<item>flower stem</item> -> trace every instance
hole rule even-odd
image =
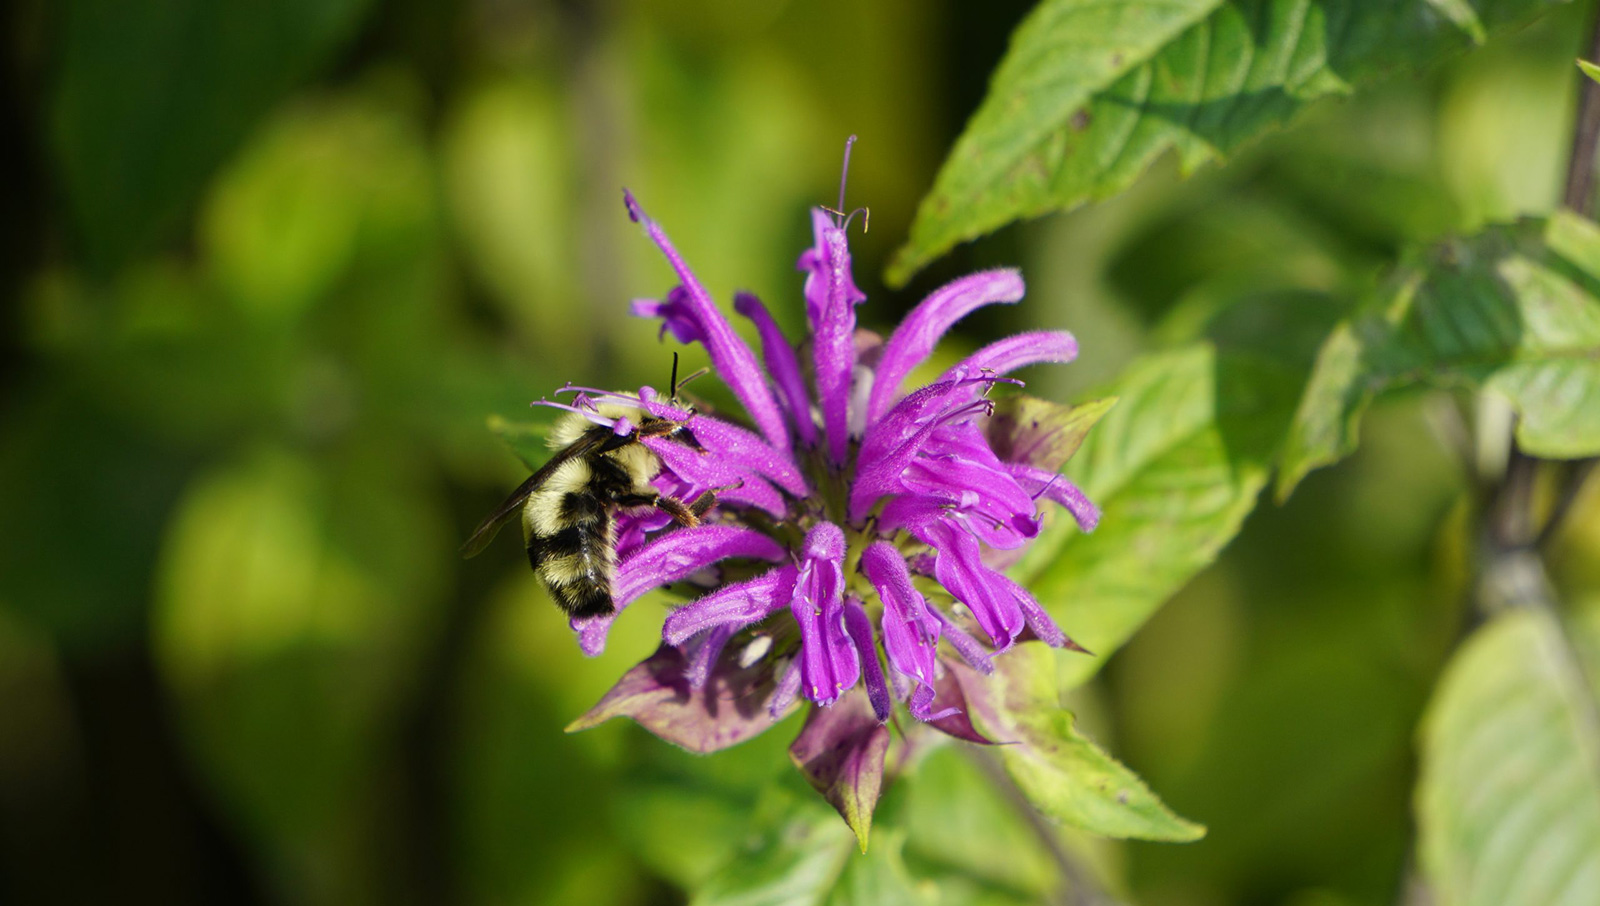
[[[1600,84],[1590,78],[1580,75],[1577,109],[1564,193],[1564,206],[1584,216],[1591,216],[1593,208],[1595,158],[1600,146]],[[1600,12],[1596,12],[1587,45],[1587,60],[1600,60]]]

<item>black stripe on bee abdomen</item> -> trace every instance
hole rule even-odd
[[[591,617],[610,613],[615,609],[611,592],[613,568],[613,543],[611,518],[603,502],[590,495],[568,492],[560,502],[564,527],[554,533],[529,537],[528,545],[530,564],[545,583],[556,604],[574,617]]]

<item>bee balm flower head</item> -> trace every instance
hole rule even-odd
[[[881,342],[856,327],[856,307],[866,298],[853,281],[845,218],[824,208],[812,211],[813,243],[800,257],[808,332],[799,343],[784,335],[757,297],[739,293],[732,307],[755,327],[760,354],[744,342],[660,229],[626,191],[626,211],[663,253],[678,281],[661,299],[634,302],[635,314],[661,320],[662,335],[704,345],[714,370],[743,408],[747,421],[687,409],[644,388],[636,396],[587,392],[590,402],[622,402],[656,417],[685,421],[694,445],[661,436],[640,439],[662,459],[657,489],[682,501],[715,491],[717,502],[695,527],[681,528],[654,511],[620,513],[614,597],[619,611],[654,587],[698,579],[704,593],[669,614],[658,653],[631,671],[574,729],[628,715],[667,740],[697,751],[713,751],[757,734],[804,700],[815,709],[791,754],[825,794],[841,747],[882,763],[883,724],[899,699],[916,719],[956,736],[978,741],[957,676],[991,671],[991,657],[1030,637],[1058,647],[1076,647],[1029,592],[990,564],[1028,545],[1041,529],[1041,504],[1059,504],[1087,531],[1099,520],[1096,508],[1049,463],[1027,461],[1026,445],[997,442],[990,393],[1024,365],[1071,362],[1078,348],[1070,333],[1049,331],[1020,334],[984,347],[922,387],[905,386],[951,326],[978,307],[1022,300],[1025,285],[1015,270],[992,270],[957,280],[931,293]],[[572,621],[585,652],[597,654],[616,615]],[[947,606],[923,593],[936,588],[959,604]]]

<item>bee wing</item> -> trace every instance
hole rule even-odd
[[[547,462],[525,481],[489,516],[482,521],[461,548],[463,558],[472,558],[485,549],[504,525],[516,516],[530,495],[546,482],[559,466],[572,459],[584,456],[601,446],[611,433],[608,429],[586,431],[578,440],[554,454]]]

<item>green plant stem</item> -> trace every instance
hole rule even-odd
[[[1577,497],[1584,482],[1594,470],[1596,458],[1591,457],[1568,464],[1562,490],[1553,509],[1543,526],[1535,529],[1533,513],[1533,484],[1541,461],[1517,449],[1514,439],[1505,477],[1493,494],[1489,508],[1486,537],[1489,547],[1486,571],[1494,568],[1494,554],[1542,546],[1552,537]],[[1600,83],[1579,74],[1578,98],[1563,195],[1563,205],[1586,218],[1593,215],[1595,159],[1600,146]],[[1600,7],[1592,13],[1588,37],[1584,45],[1589,59],[1600,58]]]
[[[1063,878],[1064,888],[1054,900],[1062,906],[1123,906],[1122,902],[1101,888],[1088,867],[1062,844],[1056,826],[1038,812],[1012,780],[1001,761],[992,751],[973,745],[964,745],[963,749],[996,789],[1025,820],[1057,866]]]
[[[1568,163],[1563,205],[1586,217],[1592,215],[1594,192],[1594,169],[1596,154],[1600,147],[1600,83],[1580,75],[1578,105],[1575,119],[1572,148]],[[1586,47],[1589,61],[1600,59],[1600,10],[1597,10]]]
[[[1580,74],[1578,99],[1571,150],[1568,163],[1563,202],[1566,207],[1585,217],[1593,217],[1595,192],[1594,181],[1596,155],[1600,148],[1600,83]],[[1594,471],[1597,459],[1591,457],[1568,464],[1561,491],[1550,515],[1535,541],[1542,546],[1552,538],[1577,498],[1585,482]],[[1600,6],[1592,14],[1592,23],[1586,47],[1586,60],[1600,60]]]

